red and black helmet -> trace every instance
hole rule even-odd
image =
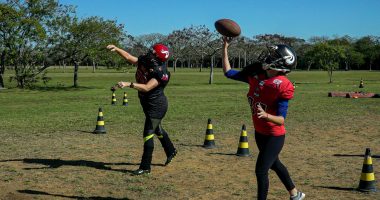
[[[168,60],[170,54],[169,49],[168,47],[164,45],[159,43],[160,44],[157,44],[153,45],[152,49],[152,53],[162,62],[164,62]]]

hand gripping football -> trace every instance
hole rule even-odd
[[[215,22],[215,27],[218,32],[222,35],[228,37],[236,37],[240,35],[241,34],[241,30],[239,25],[234,21],[229,19],[220,19]]]

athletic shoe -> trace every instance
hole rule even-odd
[[[134,171],[131,173],[135,176],[137,176],[145,174],[150,174],[150,170],[147,170],[139,169]]]
[[[299,191],[298,190],[297,195],[293,196],[290,197],[290,200],[303,200],[304,199],[306,195],[303,193]]]
[[[175,149],[173,153],[169,156],[168,155],[167,159],[165,163],[165,167],[166,166],[170,163],[171,163],[171,162],[177,154],[178,153],[176,149]]]

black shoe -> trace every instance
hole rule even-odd
[[[168,155],[167,159],[165,163],[165,167],[166,166],[170,163],[171,163],[171,162],[177,154],[178,153],[176,149],[175,149],[173,153],[169,156]]]
[[[147,170],[139,169],[134,171],[131,173],[135,176],[137,176],[145,174],[150,174],[150,170]]]

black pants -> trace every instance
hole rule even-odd
[[[255,134],[255,138],[257,146],[258,146],[259,152],[256,164],[256,168],[255,170],[257,181],[258,186],[257,199],[261,200],[265,200],[267,197],[269,186],[268,171],[270,169],[274,170],[288,191],[295,188],[294,184],[290,177],[287,169],[281,162],[278,157],[278,156],[281,151],[284,144],[285,139],[285,135],[281,136],[269,136],[261,134],[257,132]]]
[[[171,141],[166,131],[162,128],[161,123],[161,119],[157,119],[151,118],[147,115],[146,118],[144,128],[144,135],[143,133],[144,141],[144,148],[140,166],[140,169],[149,170],[150,170],[151,166],[152,156],[154,148],[154,143],[153,139],[154,135],[158,135],[157,136],[162,145],[167,156],[171,155],[175,150],[174,146]]]

